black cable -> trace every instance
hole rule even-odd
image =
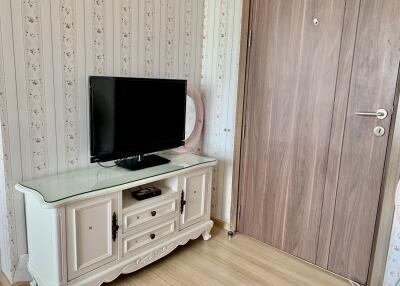
[[[117,166],[117,164],[116,164],[109,166],[104,165],[99,162],[97,164],[104,168],[111,168]]]
[[[116,166],[117,166],[121,167],[121,163],[126,161],[127,159],[128,158],[125,158],[121,159],[115,161]]]
[[[121,162],[123,162],[127,160],[127,158],[122,158],[124,159],[120,159],[113,162],[116,164],[109,166],[103,165],[102,163],[98,162],[96,163],[102,167],[106,168],[110,168],[118,166],[121,166]]]

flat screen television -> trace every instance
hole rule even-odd
[[[113,77],[91,76],[89,80],[90,98],[90,129],[91,163],[116,160],[117,165],[134,170],[153,166],[169,162],[168,160],[154,155],[143,156],[146,154],[178,147],[184,145],[185,135],[186,103],[186,96],[187,84],[186,80],[154,79]]]

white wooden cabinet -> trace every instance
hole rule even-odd
[[[89,199],[76,203],[67,206],[66,211],[66,224],[68,271],[68,277],[72,279],[117,259],[118,255],[117,248],[118,244],[116,237],[112,237],[113,216],[116,220],[118,210],[117,205],[118,197],[115,193],[111,195]]]
[[[122,273],[131,273],[168,254],[178,246],[202,235],[205,240],[210,239],[210,231],[214,223],[210,219],[211,179],[211,169],[217,162],[211,159],[189,154],[183,155],[164,155],[172,161],[168,164],[138,171],[130,171],[116,167],[111,169],[103,169],[99,167],[23,182],[16,185],[16,189],[25,194],[29,251],[28,267],[34,279],[31,285],[48,286],[72,285],[77,286],[97,286],[115,279]],[[141,201],[132,198],[131,191],[137,188],[148,185],[159,187],[163,193],[159,196]]]

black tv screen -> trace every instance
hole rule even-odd
[[[90,86],[90,120],[91,162],[101,162],[120,159],[178,147],[183,145],[185,137],[186,97],[186,91],[187,85],[186,80],[178,80],[108,77],[91,76],[89,80]]]

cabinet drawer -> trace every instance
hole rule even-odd
[[[123,215],[123,231],[126,232],[143,223],[148,222],[172,213],[176,211],[176,199],[169,199],[171,200],[164,201],[156,205],[149,206],[145,208],[141,208],[133,211],[128,212]]]
[[[123,246],[124,256],[137,249],[150,243],[166,236],[175,232],[176,228],[176,220],[172,219],[160,225],[150,229],[134,235],[124,238],[123,242]]]

